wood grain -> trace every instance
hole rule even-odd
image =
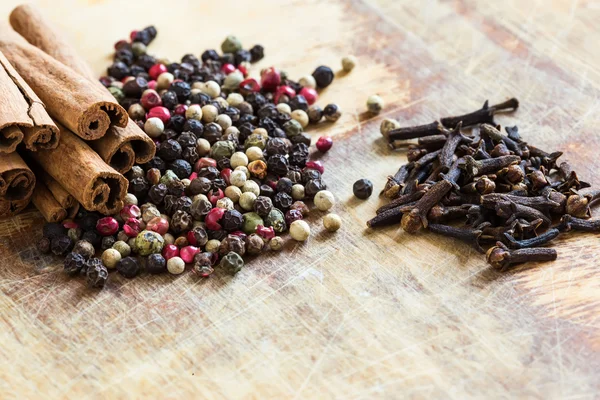
[[[99,75],[109,63],[113,42],[153,22],[160,32],[150,51],[176,59],[188,52],[218,47],[225,36],[235,32],[247,46],[263,43],[267,57],[252,70],[278,64],[296,78],[322,64],[338,67],[341,56],[354,52],[360,64],[350,75],[337,74],[335,82],[321,95],[320,104],[336,100],[345,112],[338,124],[316,128],[314,135],[335,134],[336,144],[325,157],[325,177],[339,203],[335,206],[345,225],[336,235],[323,232],[318,214],[311,218],[313,235],[307,244],[289,243],[284,251],[254,260],[233,279],[218,274],[205,281],[191,275],[144,277],[129,281],[111,273],[109,286],[99,293],[86,290],[83,281],[67,279],[55,259],[35,252],[42,217],[33,212],[0,222],[0,389],[4,398],[86,398],[332,398],[355,399],[390,398],[594,398],[600,390],[600,295],[598,234],[574,235],[558,240],[559,259],[551,264],[523,266],[505,275],[489,270],[480,254],[458,243],[430,235],[407,236],[393,227],[375,231],[365,230],[365,222],[382,202],[375,196],[364,202],[352,198],[351,183],[358,178],[370,178],[378,189],[406,158],[404,152],[389,152],[377,129],[383,117],[392,115],[407,124],[427,123],[438,117],[471,111],[489,98],[493,103],[515,95],[522,103],[515,116],[498,119],[501,124],[518,124],[527,141],[548,149],[563,149],[583,178],[598,184],[600,57],[595,50],[600,9],[594,2],[477,2],[470,0],[416,2],[401,0],[255,1],[224,8],[213,2],[120,2],[109,0],[51,2],[46,0],[36,2],[65,33]],[[388,102],[383,114],[373,119],[364,113],[367,96],[377,92]],[[5,0],[0,7],[5,16],[18,2]]]

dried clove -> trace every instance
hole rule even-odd
[[[552,261],[556,260],[557,256],[556,250],[549,248],[531,248],[511,250],[501,242],[497,242],[495,246],[489,249],[486,254],[486,258],[488,262],[492,267],[501,271],[506,271],[511,265],[521,263],[532,261],[536,261],[540,262],[545,261]]]
[[[441,121],[442,125],[451,129],[457,126],[461,122],[464,127],[485,123],[495,125],[493,117],[498,111],[516,110],[520,104],[516,98],[512,98],[504,102],[490,107],[487,99],[481,109],[475,111],[464,115],[442,118]]]
[[[385,136],[389,143],[390,142],[419,138],[436,135],[442,133],[442,125],[437,121],[432,122],[432,123],[424,125],[409,127],[399,128],[391,130]]]
[[[458,239],[473,246],[479,253],[485,253],[485,250],[479,245],[479,240],[483,233],[482,229],[490,225],[489,223],[485,223],[473,229],[469,228],[458,228],[441,224],[429,224],[427,228],[431,232]]]
[[[555,228],[551,228],[542,234],[536,237],[529,239],[517,240],[509,233],[505,231],[504,236],[508,242],[511,248],[519,249],[524,248],[539,247],[544,245],[549,242],[555,238],[559,235],[561,231]]]

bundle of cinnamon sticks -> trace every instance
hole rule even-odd
[[[127,113],[95,78],[85,62],[36,9],[28,5],[21,5],[10,14],[10,24],[0,24],[0,156],[0,217],[12,216],[24,209],[31,200],[48,221],[56,222],[75,215],[80,205],[89,210],[111,215],[122,208],[128,182],[122,175],[132,167],[134,162],[145,163],[153,157],[156,149],[152,140],[129,118]]]

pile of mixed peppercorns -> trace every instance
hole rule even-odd
[[[318,91],[333,82],[334,74],[330,67],[322,66],[296,82],[274,67],[262,70],[260,81],[247,76],[250,63],[264,58],[263,48],[259,44],[245,51],[237,38],[230,36],[222,43],[222,56],[214,50],[204,51],[200,58],[187,53],[178,64],[154,57],[146,53],[146,46],[156,37],[156,28],[150,27],[131,34],[131,40],[116,42],[114,61],[101,81],[128,112],[130,116],[157,144],[157,155],[147,164],[134,166],[126,175],[129,181],[129,193],[125,200],[126,205],[117,216],[104,216],[83,210],[74,221],[46,225],[40,247],[43,251],[66,256],[64,268],[70,275],[85,274],[90,287],[101,287],[108,278],[108,269],[115,269],[129,279],[143,272],[181,274],[189,263],[200,276],[209,276],[216,265],[233,275],[243,267],[243,255],[258,255],[265,249],[280,250],[285,242],[280,235],[288,231],[294,240],[304,241],[310,236],[310,227],[303,219],[310,211],[304,200],[310,199],[321,212],[330,210],[336,201],[321,177],[324,171],[322,162],[309,160],[310,136],[303,131],[309,123],[338,120],[341,112],[337,105],[331,103],[322,109],[317,105]],[[328,231],[338,230],[342,221],[336,214],[327,214],[322,221]],[[332,147],[332,138],[324,136],[315,143],[319,152],[326,152]],[[100,259],[93,257],[100,248],[103,252]]]

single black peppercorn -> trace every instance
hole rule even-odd
[[[77,253],[69,253],[65,258],[63,265],[64,267],[64,271],[68,274],[73,276],[79,274],[82,269],[85,266],[86,260],[83,256]]]
[[[280,176],[285,176],[288,171],[288,162],[287,158],[283,155],[279,154],[274,154],[268,158],[267,165],[269,173],[270,172]]]
[[[211,49],[212,50],[207,50],[202,53],[201,58],[204,63],[205,63],[209,60],[216,61],[218,61],[220,57],[216,51]]]
[[[113,57],[113,61],[117,62],[121,62],[129,66],[131,65],[133,61],[134,55],[132,50],[128,48],[122,48],[118,50],[117,50],[114,55]]]
[[[243,62],[250,62],[252,58],[252,56],[250,52],[246,50],[242,49],[237,51],[234,55],[234,63],[237,67],[238,66]]]
[[[158,156],[167,161],[172,161],[177,159],[181,157],[182,150],[182,146],[180,145],[178,141],[171,139],[165,141],[160,144],[157,152]]]
[[[193,132],[189,131],[186,131],[184,128],[184,132],[176,139],[182,148],[191,147],[195,147],[198,138],[197,137]]]
[[[207,232],[205,228],[201,226],[197,226],[190,231],[190,232],[193,237],[195,241],[195,246],[205,246],[208,240],[208,236]]]
[[[158,169],[163,174],[166,170],[166,163],[159,157],[155,156],[147,163],[143,165],[143,167],[146,171],[150,169],[154,168]],[[84,230],[86,230],[85,227]],[[95,222],[94,225],[95,227]]]
[[[338,105],[331,103],[333,104],[329,104],[324,108],[323,112],[323,116],[324,116],[326,120],[333,122],[339,119],[341,115],[341,111]]]
[[[371,181],[367,179],[358,179],[353,185],[353,192],[356,197],[360,199],[366,199],[370,197],[373,191],[373,185]]]
[[[326,186],[324,182],[320,179],[313,179],[309,181],[308,181],[305,186],[305,195],[309,198],[313,198],[316,194],[317,193],[322,190],[326,190]]]
[[[321,89],[325,88],[330,85],[334,78],[334,74],[331,68],[324,66],[320,66],[315,69],[312,75],[316,81],[317,87]]]
[[[204,131],[204,126],[200,121],[193,119],[187,119],[182,128],[183,133],[184,132],[189,132],[193,133],[196,137],[201,137]]]
[[[190,213],[195,220],[200,220],[209,213],[212,208],[212,204],[207,200],[201,199],[197,199],[192,202],[190,209]]]
[[[70,251],[73,247],[74,243],[70,237],[66,236],[58,236],[51,239],[51,243],[50,247],[53,254],[58,255],[64,255]]]
[[[102,238],[101,249],[104,250],[108,249],[112,247],[116,241],[115,237],[113,236],[107,236]]]
[[[228,232],[224,230],[218,230],[216,231],[210,230],[207,231],[209,239],[210,240],[217,240],[221,241],[228,236]]]
[[[292,111],[297,110],[299,109],[304,111],[308,111],[309,107],[308,103],[306,99],[303,95],[297,95],[289,101],[289,106],[291,107]]]
[[[169,90],[175,92],[180,103],[184,103],[187,100],[191,93],[191,89],[190,84],[184,81],[175,81],[170,85]]]
[[[126,278],[131,279],[135,277],[140,271],[140,267],[139,263],[137,259],[133,257],[125,257],[118,262],[116,268],[118,272]]]
[[[217,179],[220,175],[219,170],[215,167],[210,166],[208,167],[202,168],[198,173],[198,177],[204,177],[212,181],[212,180]]]
[[[321,174],[318,170],[312,169],[306,169],[301,172],[302,177],[302,181],[305,185],[306,184],[311,180],[317,179],[321,179]]]
[[[192,92],[189,98],[190,104],[197,104],[201,106],[202,107],[207,104],[211,101],[211,97],[204,93],[200,92]]]
[[[140,97],[144,90],[148,89],[148,82],[143,78],[139,77],[134,79],[131,79],[124,84],[122,89],[126,96],[131,97]]]
[[[108,278],[108,272],[107,268],[103,265],[99,259],[94,258],[87,261],[86,281],[88,288],[102,288],[105,284]],[[90,262],[93,260],[97,260],[97,262]]]
[[[168,129],[172,129],[179,133],[183,131],[185,124],[186,120],[184,116],[182,115],[174,114],[176,115],[172,115],[169,121],[166,125],[167,130]]]
[[[178,159],[169,164],[169,169],[173,171],[178,178],[183,179],[188,178],[190,175],[192,171],[192,167],[189,162],[186,161],[182,159]]]
[[[220,223],[225,230],[229,232],[240,230],[242,226],[243,220],[243,215],[239,211],[235,210],[228,210],[224,213]]]
[[[124,62],[120,61],[117,61],[107,69],[107,74],[112,77],[118,80],[120,80],[130,75],[130,70],[128,66]]]
[[[294,144],[300,143],[304,144],[308,146],[311,144],[311,136],[308,134],[304,132],[298,134],[291,137],[291,142]]]
[[[168,91],[164,92],[161,97],[162,102],[162,106],[166,107],[167,109],[172,110],[176,107],[179,102],[178,101],[177,94],[173,91]]]
[[[224,191],[227,187],[228,185],[225,181],[224,179],[218,178],[212,181],[212,188],[213,190],[217,190],[220,189]]]
[[[264,185],[260,185],[260,196],[271,197],[275,194],[275,192],[272,187],[267,184],[262,184]]]
[[[142,67],[146,70],[148,70],[157,62],[155,58],[152,56],[148,54],[144,54],[140,56],[139,56],[135,62],[135,64],[136,64]]]
[[[272,209],[273,207],[273,203],[270,197],[268,197],[261,195],[256,198],[254,205],[254,210],[258,215],[262,217],[266,217]]]
[[[160,136],[161,142],[167,140],[171,139],[175,139],[176,140],[179,135],[179,133],[174,130],[169,128],[164,130],[162,135]]]
[[[99,248],[101,244],[102,238],[102,237],[99,233],[94,230],[84,232],[84,233],[81,240],[84,240],[90,243],[95,248]]]
[[[150,188],[148,193],[148,197],[151,202],[156,205],[160,205],[163,201],[164,198],[168,191],[167,185],[160,183],[156,185],[154,185]]]
[[[250,50],[251,60],[250,60],[252,63],[260,61],[264,56],[264,50],[263,46],[257,44],[253,46]]]
[[[67,233],[67,229],[62,226],[64,225],[57,223],[46,223],[43,228],[43,236],[49,239],[52,239],[56,237],[65,236]],[[95,227],[95,223],[94,221],[93,228]]]
[[[167,215],[172,215],[175,210],[176,201],[178,200],[177,196],[170,195],[166,195],[163,200],[163,206],[164,210]]]
[[[149,188],[149,184],[145,178],[135,178],[129,182],[128,192],[136,196],[140,201],[144,199],[147,195]]]
[[[180,196],[176,201],[174,205],[174,210],[177,211],[182,211],[186,213],[189,213],[191,208],[192,203],[192,199],[186,196]]]
[[[231,169],[231,165],[230,158],[224,157],[226,158],[222,158],[217,161],[217,165],[218,169],[222,170],[227,168]]]
[[[200,158],[196,147],[192,147],[185,147],[182,152],[182,159],[183,159],[188,162],[188,163],[193,164]]]
[[[183,232],[187,230],[192,226],[193,220],[190,214],[182,210],[176,210],[173,215],[171,220],[170,227],[173,232],[177,234]]]
[[[190,184],[187,189],[190,195],[206,194],[212,189],[212,184],[211,180],[204,177],[199,177],[193,180],[192,180]]]
[[[275,207],[279,209],[284,211],[288,209],[289,209],[293,202],[293,201],[292,197],[288,194],[283,192],[277,192],[273,198],[273,203]]]
[[[146,269],[148,273],[153,274],[158,274],[163,273],[167,271],[166,266],[166,261],[164,257],[160,254],[151,254],[147,259],[146,265]]]
[[[290,194],[292,193],[292,189],[293,183],[290,178],[283,177],[283,178],[278,179],[276,188],[277,192],[281,192],[285,193]]]

